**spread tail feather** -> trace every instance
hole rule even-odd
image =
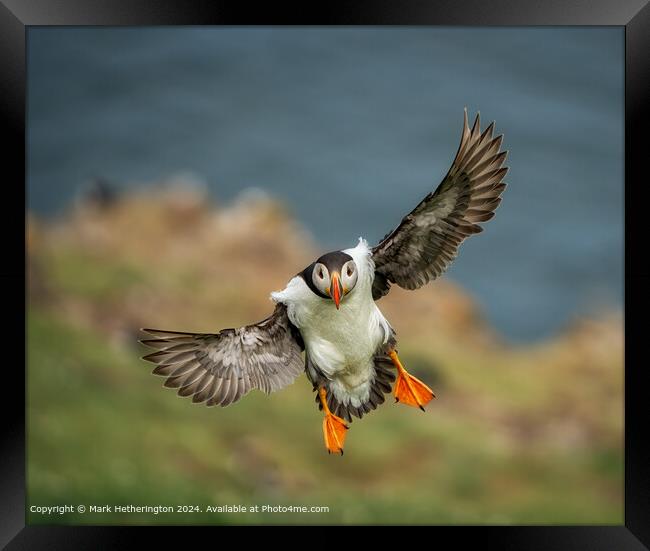
[[[388,355],[382,353],[374,356],[375,376],[370,389],[368,399],[363,403],[356,407],[349,403],[344,405],[337,400],[333,392],[329,391],[327,382],[324,382],[327,393],[327,403],[332,413],[351,423],[353,417],[362,418],[364,414],[368,413],[376,408],[385,401],[385,394],[391,394],[391,386],[396,377],[394,367],[392,361]],[[323,409],[318,393],[315,399],[319,406],[319,410]],[[317,384],[314,389],[317,390],[318,386]]]

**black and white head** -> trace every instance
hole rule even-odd
[[[323,255],[310,265],[300,274],[312,292],[324,299],[332,299],[338,310],[344,297],[353,291],[357,282],[358,274],[358,267],[350,255],[341,251],[335,251]]]

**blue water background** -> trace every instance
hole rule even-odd
[[[147,185],[186,172],[203,181],[216,201],[230,201],[246,188],[258,187],[283,200],[325,249],[350,247],[360,234],[375,243],[443,177],[457,148],[465,105],[505,134],[509,171],[503,203],[483,234],[465,242],[447,276],[463,285],[480,303],[487,318],[512,341],[532,341],[548,337],[576,318],[609,306],[621,307],[623,287],[624,34],[620,28],[164,28],[31,28],[28,37],[28,208],[42,215],[61,214],[92,177],[101,176],[121,187]]]

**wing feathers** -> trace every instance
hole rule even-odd
[[[300,334],[288,319],[285,305],[277,304],[273,314],[261,322],[237,329],[225,329],[216,334],[199,334],[149,329],[142,329],[156,338],[142,340],[141,343],[158,350],[142,358],[157,364],[152,373],[165,377],[164,387],[177,388],[179,396],[190,397],[194,403],[204,403],[208,406],[219,405],[224,407],[237,401],[255,387],[267,393],[283,388],[292,382],[304,369],[301,353],[303,346]]]
[[[502,181],[508,170],[503,164],[507,156],[507,151],[499,152],[503,139],[503,134],[493,138],[494,121],[481,133],[478,113],[470,130],[465,109],[462,135],[458,150],[449,171],[437,189],[425,197],[401,222],[399,226],[385,237],[372,251],[375,268],[375,279],[373,283],[373,296],[376,300],[389,291],[391,283],[395,283],[407,289],[415,289],[440,276],[457,255],[459,245],[464,239],[483,230],[479,224],[490,220],[501,201],[500,196],[506,186]]]

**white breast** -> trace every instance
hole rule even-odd
[[[366,242],[360,238],[358,246],[344,251],[354,259],[359,271],[357,283],[353,291],[342,300],[339,311],[335,307],[333,301],[319,297],[312,292],[301,277],[294,277],[284,290],[271,295],[273,300],[287,305],[289,318],[300,330],[305,344],[307,354],[331,382],[329,386],[338,400],[344,404],[352,403],[356,408],[368,399],[371,384],[375,375],[373,357],[380,345],[388,340],[392,330],[372,298],[372,282],[374,278],[374,265]]]

